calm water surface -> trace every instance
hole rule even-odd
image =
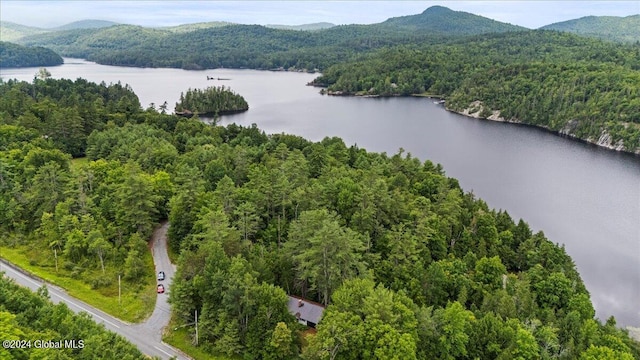
[[[105,66],[74,59],[66,59],[65,65],[48,68],[54,78],[83,78],[97,82],[120,82],[131,85],[145,107],[152,103],[159,105],[167,101],[171,110],[183,90],[224,84],[244,96],[250,105],[249,112],[222,118],[222,124],[233,122],[244,125],[255,123],[268,133],[290,132],[318,142],[326,136],[340,136],[348,145],[355,144],[370,151],[394,153],[401,147],[422,160],[429,159],[443,165],[448,175],[457,178],[466,191],[472,191],[494,208],[507,210],[515,220],[522,218],[535,230],[542,230],[551,241],[564,245],[574,260],[591,294],[598,315],[602,320],[614,314],[620,325],[640,326],[640,177],[640,157],[621,154],[556,136],[540,130],[527,127],[472,119],[448,112],[428,99],[406,98],[379,99],[331,97],[318,95],[318,89],[304,85],[316,76],[312,74],[221,69],[204,71],[187,71],[175,69],[146,69]],[[16,78],[31,81],[38,68],[0,69],[2,79]],[[206,81],[206,75],[232,79],[227,81]]]

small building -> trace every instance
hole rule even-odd
[[[294,296],[289,296],[288,307],[290,313],[297,317],[298,322],[306,326],[313,328],[315,328],[321,318],[325,308],[321,304],[298,297]]]

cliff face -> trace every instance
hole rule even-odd
[[[604,129],[599,138],[595,143],[595,144],[599,146],[606,147],[606,148],[618,151],[626,151],[623,140],[619,140],[613,144],[613,140],[610,134],[605,130]],[[589,141],[592,142],[594,141]]]
[[[507,119],[501,116],[500,110],[492,110],[486,109],[481,101],[474,101],[466,108],[461,111],[457,111],[453,109],[447,107],[446,109],[453,112],[459,113],[459,114],[475,118],[501,122],[518,123],[522,123],[519,119]]]
[[[492,110],[485,107],[481,101],[474,101],[465,108],[461,110],[446,107],[446,110],[470,117],[475,118],[501,122],[525,124],[542,128],[561,135],[570,137],[590,143],[612,150],[637,154],[640,154],[640,148],[628,148],[625,144],[623,139],[615,140],[613,136],[606,129],[602,129],[600,135],[597,139],[593,138],[582,138],[576,135],[574,131],[578,126],[578,120],[570,120],[561,130],[553,130],[546,126],[529,124],[525,121],[513,118],[507,119],[501,116],[500,110]]]

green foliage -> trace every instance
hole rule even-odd
[[[413,303],[407,297],[388,290],[380,286],[376,287],[372,280],[347,280],[343,285],[334,295],[335,302],[328,307],[319,326],[317,335],[312,338],[305,354],[306,359],[360,358],[381,359],[416,359],[415,353],[417,338],[415,330],[417,324],[413,310]]]
[[[548,25],[541,28],[547,30],[552,30],[575,33],[581,35],[605,40],[631,43],[640,41],[640,15],[631,15],[626,17],[606,16],[589,16]]]
[[[220,115],[240,112],[248,110],[248,105],[244,98],[224,86],[218,87],[210,87],[204,90],[196,89],[189,89],[185,94],[181,92],[180,102],[176,104],[175,111],[178,113],[194,113],[205,116]]]
[[[328,304],[332,292],[344,281],[363,273],[364,269],[364,264],[360,262],[360,253],[364,248],[362,237],[349,229],[342,229],[337,218],[324,210],[302,212],[299,219],[292,223],[289,232],[289,240],[285,246],[286,250],[291,253],[300,279],[308,280],[311,285],[311,289],[316,290],[320,295],[320,299],[324,305]]]
[[[109,120],[127,118],[140,110],[139,100],[129,87],[118,84],[109,85],[90,83],[83,79],[72,80],[39,79],[35,77],[33,83],[12,81],[0,82],[0,125],[16,125],[34,132],[43,138],[41,146],[57,148],[76,157],[84,155],[87,138],[92,131],[103,128]]]
[[[380,24],[380,26],[392,27],[414,31],[429,31],[449,35],[462,35],[486,33],[498,33],[512,31],[521,31],[527,29],[522,27],[504,23],[461,11],[454,11],[442,6],[433,6],[426,9],[422,14],[391,18]]]
[[[128,25],[120,25],[102,29],[71,30],[31,36],[20,39],[21,43],[31,45],[46,45],[66,56],[81,57],[104,64],[133,66],[174,67],[189,69],[202,69],[219,67],[273,69],[324,69],[329,65],[386,46],[419,42],[435,42],[454,35],[509,31],[517,31],[523,28],[462,12],[455,12],[442,7],[432,7],[419,15],[390,19],[383,23],[368,25],[343,25],[315,31],[284,30],[255,25],[221,24],[198,24],[174,29],[150,28]],[[197,54],[192,51],[198,49]]]
[[[1,230],[25,239],[19,247],[29,258],[29,265],[40,267],[44,275],[53,277],[59,285],[72,284],[83,299],[95,289],[94,298],[112,300],[117,293],[114,289],[118,275],[124,275],[124,299],[132,304],[115,308],[109,300],[104,305],[104,309],[129,321],[137,321],[147,313],[140,308],[151,289],[145,286],[150,267],[146,240],[157,222],[167,215],[167,204],[174,191],[169,174],[161,169],[172,163],[178,153],[168,141],[156,151],[143,151],[154,147],[148,137],[145,144],[130,142],[137,150],[118,148],[115,142],[106,146],[110,134],[97,135],[111,118],[125,119],[142,115],[136,95],[121,85],[97,85],[81,79],[74,81],[49,79],[34,79],[33,84],[11,81],[0,84],[2,114],[0,118],[2,138],[0,142],[0,186]],[[71,155],[85,154],[88,132],[95,132],[95,139],[90,137],[91,153],[99,161],[87,161],[70,166]],[[133,157],[135,161],[122,156],[117,157],[106,149]],[[107,127],[114,133],[118,127],[112,124]],[[136,295],[134,301],[126,300]]]
[[[288,328],[286,323],[282,322],[278,322],[274,330],[269,344],[270,348],[265,355],[265,359],[282,360],[291,359],[294,352],[291,346],[294,346],[291,329]]]
[[[133,345],[120,336],[105,330],[104,326],[96,324],[85,312],[77,316],[63,304],[55,305],[49,301],[46,289],[40,289],[36,295],[28,289],[19,286],[6,278],[1,278],[0,283],[0,335],[6,340],[28,340],[32,341],[32,346],[24,349],[0,349],[0,357],[8,359],[79,359],[102,358],[145,359],[146,357]],[[60,349],[38,349],[34,342],[38,340],[46,341],[58,339],[75,339],[83,342],[82,347],[75,349],[64,347]]]
[[[43,47],[27,47],[3,41],[0,41],[0,67],[5,68],[24,67],[51,66],[60,65],[63,63],[63,59],[57,54],[51,50]]]

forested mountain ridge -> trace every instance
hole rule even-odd
[[[441,7],[431,7],[421,14],[390,19],[382,23],[369,25],[341,25],[313,31],[302,31],[272,29],[267,26],[231,24],[227,26],[212,26],[202,24],[195,26],[185,25],[183,30],[175,32],[160,28],[151,29],[127,25],[116,26],[98,31],[63,32],[25,37],[20,41],[24,44],[47,46],[66,56],[81,57],[104,64],[130,66],[179,67],[187,69],[196,69],[222,67],[272,69],[277,68],[320,69],[374,49],[400,44],[417,44],[441,42],[455,36],[495,32],[524,30],[519,27],[463,12],[457,12]]]
[[[62,65],[63,59],[57,54],[51,50],[43,47],[27,47],[8,42],[0,41],[0,68],[29,67]]]
[[[440,6],[432,6],[420,14],[391,18],[379,24],[379,26],[390,27],[415,31],[427,31],[440,33],[448,35],[472,35],[484,33],[496,33],[512,31],[521,31],[529,29],[519,26],[512,25],[469,13],[460,11],[454,11],[448,8]]]
[[[46,29],[49,31],[62,31],[78,29],[85,29],[104,28],[113,26],[119,24],[119,23],[111,21],[91,19],[76,21],[57,27]]]
[[[423,42],[434,37],[428,34],[420,35],[370,27],[365,25],[337,26],[329,29],[311,32],[273,29],[258,25],[231,25],[198,29],[188,32],[179,32],[128,25],[120,25],[104,29],[89,29],[46,34],[22,39],[20,43],[33,45],[44,44],[66,56],[79,57],[105,64],[132,66],[173,67],[191,69],[215,68],[219,67],[268,69],[283,68],[311,69],[322,68],[368,50],[400,43]]]
[[[82,20],[52,28],[42,28],[18,24],[7,21],[0,21],[0,41],[15,41],[26,36],[46,33],[63,31],[77,29],[87,29],[108,27],[118,24],[114,22],[101,20]]]
[[[0,226],[10,241],[28,247],[34,263],[51,268],[60,260],[60,271],[91,281],[97,290],[110,286],[111,277],[99,276],[101,267],[123,268],[130,285],[142,276],[139,252],[148,250],[144,240],[158,220],[169,218],[169,244],[180,257],[170,297],[177,325],[192,323],[195,309],[200,315],[199,345],[206,351],[257,359],[329,358],[329,347],[337,358],[381,358],[434,359],[518,358],[527,359],[640,359],[640,347],[609,319],[605,325],[599,322],[580,276],[565,250],[502,211],[496,211],[470,193],[464,193],[455,179],[447,177],[441,166],[414,158],[400,150],[395,155],[372,153],[331,137],[315,143],[293,135],[266,135],[256,127],[214,126],[141,107],[126,85],[94,85],[83,80],[35,79],[33,84],[11,81],[0,85]],[[301,342],[301,328],[287,308],[287,294],[299,295],[329,305],[315,335]],[[70,142],[78,153],[86,153],[89,160],[84,166],[70,168],[64,126],[47,126],[59,113],[75,120],[79,139],[92,129],[85,142]]]
[[[7,21],[0,21],[0,40],[12,42],[16,40],[25,36],[38,34],[46,32],[46,30],[40,28],[29,26],[19,24]]]
[[[287,30],[310,31],[315,31],[330,28],[336,26],[335,24],[326,22],[320,22],[318,23],[314,23],[298,25],[288,25],[268,24],[264,26],[277,29]]]
[[[208,22],[192,23],[174,26],[164,27],[157,27],[157,29],[171,31],[169,32],[178,33],[190,32],[192,31],[214,27],[217,27],[231,25],[234,23],[219,21],[211,21],[213,22]]]
[[[626,17],[604,16],[589,16],[567,21],[555,23],[541,27],[542,30],[554,30],[574,33],[579,35],[597,38],[605,40],[631,43],[640,41],[640,15],[632,15]]]
[[[258,25],[246,25],[217,22],[190,24],[167,28],[148,28],[130,25],[121,25],[100,29],[73,30],[28,36],[20,40],[21,44],[44,46],[51,48],[65,56],[80,57],[103,64],[128,66],[167,67],[198,69],[222,67],[267,69],[290,68],[311,70],[316,69],[324,70],[331,65],[349,60],[359,59],[362,55],[381,48],[402,44],[418,46],[454,41],[461,38],[468,43],[476,40],[468,35],[510,32],[526,33],[528,29],[500,22],[465,12],[455,11],[439,6],[427,8],[422,14],[391,18],[381,23],[369,25],[341,25],[310,32],[274,29]]]

